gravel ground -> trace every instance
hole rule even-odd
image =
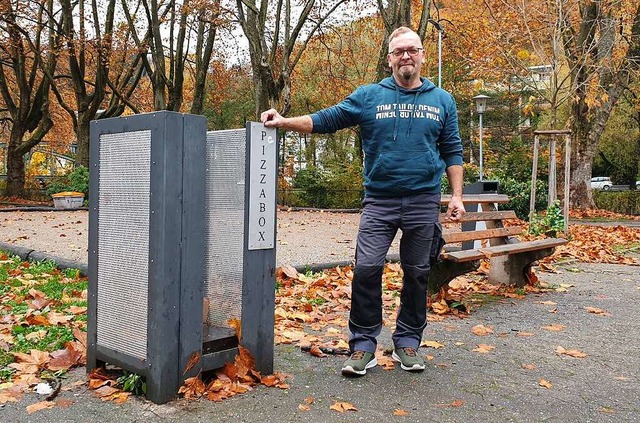
[[[360,213],[346,213],[303,211],[279,211],[277,218],[277,266],[288,264],[298,266],[347,261],[353,260],[355,252],[355,241],[360,217]],[[0,211],[0,242],[33,249],[51,256],[87,263],[88,227],[88,212],[84,210],[77,211]],[[399,238],[395,239],[389,252],[398,254]]]

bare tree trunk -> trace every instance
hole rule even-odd
[[[15,196],[22,196],[24,191],[25,179],[25,165],[23,156],[17,148],[26,130],[17,125],[14,124],[12,129],[7,147],[7,176],[6,195],[10,197]]]
[[[411,0],[407,0],[389,1],[386,5],[380,0],[378,0],[378,8],[384,24],[385,30],[385,34],[382,41],[378,59],[376,80],[378,81],[390,75],[390,72],[387,61],[388,47],[388,37],[396,28],[403,26],[412,27],[411,19],[413,14],[412,11],[412,4]],[[417,28],[413,28],[418,34],[423,42],[426,37],[426,33],[429,17],[430,19],[430,10],[431,0],[421,0],[421,12],[420,21]]]
[[[594,206],[589,183],[591,176],[592,165],[602,133],[613,108],[629,82],[631,68],[635,63],[635,59],[630,56],[640,46],[640,4],[636,10],[627,51],[623,61],[616,67],[613,56],[613,49],[618,32],[623,32],[617,25],[617,20],[613,15],[613,10],[601,8],[600,2],[589,1],[580,9],[581,21],[577,32],[571,25],[566,15],[562,23],[564,49],[570,66],[572,85],[574,89],[574,100],[570,125],[573,131],[572,142],[570,189],[570,206],[576,208],[589,208]],[[595,106],[593,100],[594,92],[589,89],[595,79],[598,84],[599,105]]]
[[[61,96],[57,92],[58,99],[62,106],[69,114],[72,120],[77,139],[77,149],[76,164],[89,167],[89,135],[88,126],[90,121],[95,118],[105,98],[109,75],[113,26],[115,10],[115,0],[108,0],[106,11],[105,15],[99,15],[104,12],[98,9],[97,3],[93,2],[91,10],[95,40],[87,40],[84,27],[86,17],[84,10],[84,0],[72,3],[71,0],[61,0],[63,21],[62,30],[66,40],[66,45],[68,52],[70,76],[75,96],[75,109],[65,103]],[[75,30],[76,15],[75,8],[77,4],[79,8],[79,31]],[[87,56],[89,48],[94,48],[93,52],[98,60],[92,61]],[[96,66],[92,69],[87,70],[88,66]]]
[[[194,95],[191,107],[191,114],[202,114],[206,92],[206,82],[212,55],[214,42],[216,37],[218,21],[220,14],[220,0],[214,0],[212,7],[201,9],[199,15],[198,30],[195,57],[196,62],[194,91]]]
[[[23,19],[8,1],[0,10],[0,19],[8,37],[0,58],[0,92],[11,122],[11,130],[7,147],[7,183],[6,196],[24,196],[25,174],[24,155],[41,141],[53,125],[49,115],[49,101],[50,81],[44,74],[53,74],[57,59],[55,46],[53,14],[53,0],[41,4],[31,4],[35,9],[25,9],[29,19]],[[33,27],[26,28],[18,21],[36,23]],[[45,29],[48,33],[47,42],[44,43]],[[12,77],[7,78],[5,67]],[[29,52],[25,51],[25,46],[29,46]],[[47,49],[40,46],[47,44]]]
[[[290,109],[291,76],[310,39],[327,19],[345,0],[335,0],[330,4],[321,4],[315,0],[309,0],[305,2],[296,22],[291,19],[291,0],[262,0],[257,5],[255,0],[236,0],[238,17],[242,30],[248,40],[253,76],[256,107],[255,112],[256,119],[266,109],[280,106],[280,112],[286,115]],[[301,35],[303,27],[310,22],[313,26],[305,32],[305,37]],[[273,21],[269,21],[269,11],[274,11]]]
[[[89,145],[90,135],[89,131],[90,127],[90,122],[94,117],[96,115],[88,111],[83,112],[78,114],[78,117],[76,129],[77,143],[78,141],[76,160],[76,164],[89,168]]]

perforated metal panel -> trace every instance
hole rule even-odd
[[[98,231],[97,330],[97,344],[142,360],[147,357],[147,315],[148,293],[149,231],[151,146],[151,130],[137,131],[100,135],[99,208]]]
[[[246,129],[207,132],[206,163],[207,170],[205,204],[206,225],[205,270],[205,294],[210,302],[207,324],[226,327],[229,319],[235,318],[240,319],[242,310],[243,254],[244,249],[245,215],[245,173]]]

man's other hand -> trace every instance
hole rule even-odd
[[[463,202],[461,197],[453,196],[449,202],[447,210],[445,217],[445,221],[459,221],[466,211],[465,210]]]

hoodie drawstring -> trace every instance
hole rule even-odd
[[[397,135],[399,123],[399,118],[400,112],[401,111],[397,110],[396,111],[394,122],[393,138],[394,144],[397,139]],[[395,102],[397,106],[396,107],[400,106],[399,105],[399,91],[398,86],[394,84],[396,97]]]
[[[411,132],[415,112],[415,108],[420,91],[416,90],[413,100],[411,109],[409,110],[410,114],[410,118],[406,136],[409,137]],[[394,144],[397,139],[400,115],[400,110],[398,109],[395,116],[394,123],[393,138]],[[396,99],[395,103],[399,108],[399,89],[397,85],[395,85],[395,89]]]
[[[409,137],[411,132],[413,120],[414,120],[414,115],[416,111],[415,108],[420,91],[416,91],[413,101],[410,115],[410,119],[408,128],[406,136]]]

